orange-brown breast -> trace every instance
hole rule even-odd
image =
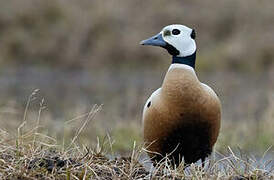
[[[211,89],[199,82],[194,71],[188,68],[173,68],[167,72],[162,87],[157,96],[151,97],[150,107],[145,108],[143,118],[144,141],[149,144],[148,149],[150,151],[159,153],[164,156],[177,147],[176,155],[185,156],[185,160],[189,163],[197,161],[197,158],[202,158],[210,153],[217,139],[219,133],[221,113],[221,107],[219,99]],[[156,154],[148,153],[151,157]],[[191,154],[191,151],[198,151],[195,155],[195,152]],[[159,160],[159,157],[155,160]]]

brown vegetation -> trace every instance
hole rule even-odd
[[[268,149],[260,160],[246,154],[233,152],[228,146],[229,153],[225,155],[218,154],[218,159],[213,156],[207,160],[204,167],[199,163],[188,165],[181,163],[179,167],[171,168],[168,157],[165,158],[154,167],[149,163],[149,159],[145,155],[146,149],[143,147],[137,147],[134,141],[131,153],[126,156],[114,156],[112,149],[113,141],[109,136],[103,141],[98,140],[97,144],[90,148],[81,145],[79,141],[79,136],[90,121],[94,118],[100,107],[95,107],[89,112],[85,121],[78,129],[71,141],[69,145],[62,145],[58,144],[58,140],[40,132],[39,123],[39,117],[36,123],[37,126],[31,129],[26,129],[26,120],[18,128],[18,134],[14,137],[6,131],[0,129],[0,153],[0,179],[84,179],[177,179],[269,179],[274,179],[273,160],[264,157],[270,149]]]
[[[0,35],[1,39],[0,46],[0,64],[32,64],[47,65],[51,67],[70,68],[87,68],[91,70],[98,68],[126,67],[160,65],[165,63],[168,55],[163,55],[160,50],[145,49],[138,46],[139,41],[158,31],[163,27],[169,24],[176,23],[185,24],[196,29],[197,33],[198,53],[199,62],[198,68],[202,70],[225,69],[236,71],[263,71],[273,65],[274,26],[272,22],[274,15],[274,7],[272,1],[243,0],[243,1],[232,0],[219,2],[215,0],[205,2],[196,0],[192,1],[176,1],[170,2],[161,0],[156,2],[148,2],[144,0],[136,2],[123,0],[103,2],[99,0],[89,1],[85,0],[77,1],[70,0],[66,1],[38,1],[32,0],[27,2],[15,1],[2,1],[0,5]]]

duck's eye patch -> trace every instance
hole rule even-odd
[[[173,29],[172,32],[173,35],[177,35],[180,34],[180,30],[176,29]]]
[[[170,36],[171,34],[172,33],[168,30],[165,30],[163,34],[165,36]]]

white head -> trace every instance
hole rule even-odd
[[[195,32],[194,29],[188,28],[187,26],[176,24],[172,24],[174,25],[169,25],[163,28],[161,32],[155,36],[141,42],[142,45],[150,45],[163,47],[163,48],[167,49],[170,54],[174,56],[180,57],[184,57],[192,55],[196,50],[195,36]]]
[[[196,51],[196,44],[194,39],[195,37],[196,36],[192,34],[196,32],[195,31],[183,25],[179,25],[175,24],[176,25],[171,25],[164,27],[161,33],[164,40],[166,42],[171,45],[178,50],[180,54],[176,56],[183,57],[188,56],[192,54]]]

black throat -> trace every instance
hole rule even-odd
[[[196,50],[192,55],[184,57],[182,57],[172,56],[172,64],[176,63],[181,64],[185,64],[191,66],[194,70],[195,68],[196,52]]]

